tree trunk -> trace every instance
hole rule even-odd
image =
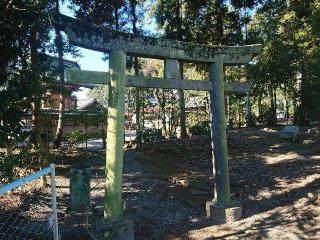
[[[225,94],[224,96],[225,102],[225,115],[227,116],[228,128],[230,128],[230,118],[229,103],[229,94]]]
[[[251,108],[250,97],[249,91],[247,94],[246,109],[247,117],[246,121],[247,119],[247,127],[252,127],[252,122],[251,118],[252,120],[251,114],[252,116],[251,112]]]
[[[239,99],[237,101],[237,106],[238,104],[237,109],[238,115],[237,122],[238,128],[241,128],[241,120],[242,116],[241,112],[242,114],[242,109]]]
[[[103,149],[106,149],[106,133],[105,128],[106,130],[105,121],[106,120],[102,120],[102,126],[101,133],[102,139]],[[104,119],[107,119],[107,113],[106,116]]]
[[[65,107],[64,92],[63,94],[65,76],[64,75],[64,71],[63,50],[63,45],[62,36],[60,31],[57,26],[56,28],[55,26],[55,31],[56,35],[55,39],[58,53],[58,62],[59,82],[59,93],[60,91],[59,100],[59,113],[58,120],[55,137],[54,142],[54,146],[55,148],[59,148],[61,143],[63,133],[63,129],[64,113]],[[56,12],[59,13],[59,1],[57,0],[56,3]]]
[[[287,124],[288,124],[289,116],[289,107],[288,103],[287,94],[285,88],[283,88],[284,101],[284,105],[285,119]]]
[[[261,123],[261,119],[262,111],[261,113],[262,109],[262,98],[260,95],[258,98],[258,107],[257,105],[258,109],[258,115],[259,123]]]
[[[38,61],[37,40],[37,33],[35,29],[32,29],[31,32],[30,36],[31,58],[31,63],[32,77],[34,88],[34,92],[32,106],[32,126],[30,138],[30,142],[33,146],[34,147],[38,147],[39,141],[39,113],[41,104],[41,100],[39,96],[40,92],[39,91],[39,82],[38,65]]]
[[[276,90],[275,86],[273,90],[274,98],[273,96],[274,102],[274,122],[276,126],[277,124],[277,97]]]
[[[141,143],[141,125],[140,112],[141,108],[140,93],[140,88],[136,88],[135,97],[136,106],[135,110],[136,116],[136,139],[137,143]]]
[[[270,108],[269,121],[269,125],[274,126],[275,126],[276,122],[275,121],[276,116],[275,115],[275,107],[274,103],[275,103],[274,99],[274,95],[273,90],[274,90],[272,85],[270,82],[269,87],[269,94]]]
[[[162,136],[165,137],[167,132],[166,127],[165,110],[165,103],[164,90],[157,89],[154,91],[154,95],[159,105],[159,118],[157,119],[161,118],[162,128],[161,127],[162,132]],[[160,124],[158,122],[158,128]],[[161,96],[159,95],[162,94]]]
[[[165,110],[166,100],[164,92],[164,90],[162,90],[162,99],[161,104],[162,120],[162,136],[167,137],[167,133],[166,118],[166,112]]]
[[[180,112],[179,110],[180,116],[179,114],[181,133],[181,138],[185,138],[187,137],[186,124],[185,107],[185,103],[184,90],[180,89],[178,90],[179,104]],[[180,3],[180,0],[178,0],[177,3],[178,4],[176,8],[177,28],[177,40],[182,41],[183,41],[182,26],[182,3]],[[181,61],[179,61],[179,78],[182,79],[183,79],[183,62]]]
[[[84,127],[85,127],[85,148],[86,150],[85,151],[87,156],[88,148],[88,127],[87,122]]]
[[[136,139],[137,143],[141,143],[141,133],[140,114],[141,107],[140,94],[140,88],[136,88],[135,100],[136,104],[136,110],[135,108],[136,116]],[[134,34],[138,34],[137,26],[137,20],[136,7],[137,3],[136,0],[130,0],[131,10],[132,26],[132,30]],[[136,76],[139,75],[139,65],[138,58],[136,57],[134,57],[134,73]]]
[[[169,137],[171,138],[173,136],[174,120],[174,107],[173,98],[174,94],[172,89],[171,91],[171,98],[170,111],[169,126]]]
[[[185,105],[185,101],[184,90],[180,89],[178,91],[179,99],[180,117],[179,115],[180,120],[181,134],[181,138],[185,138],[187,137],[186,122]],[[179,71],[180,69],[179,76],[181,80],[183,77],[183,64],[180,60],[179,65]]]
[[[41,134],[40,143],[40,149],[42,161],[41,162],[41,169],[47,166],[48,162],[47,160],[47,156],[49,152],[49,137],[46,131],[45,131]],[[46,180],[46,175],[43,175],[41,178],[41,183],[42,187],[44,187],[48,186],[47,179]]]
[[[141,118],[142,122],[142,127],[141,125],[142,132],[145,128],[145,124],[144,126],[145,120],[145,109],[144,94],[144,90],[142,87],[141,91],[142,97],[142,105],[141,103],[142,108],[142,112],[141,116],[142,120]]]
[[[118,30],[120,29],[119,22],[119,15],[118,8],[115,8],[115,29]]]
[[[5,144],[6,155],[7,157],[11,156],[13,151],[12,144],[8,137],[9,136],[5,136],[5,141],[4,146]]]
[[[223,21],[222,10],[223,4],[222,0],[216,0],[215,3],[216,8],[216,12],[217,30],[217,34],[218,42],[221,46],[224,43],[223,39],[224,35],[223,28]]]

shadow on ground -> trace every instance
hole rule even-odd
[[[235,130],[228,133],[230,177],[232,197],[242,201],[244,219],[235,223],[215,226],[205,215],[205,202],[212,199],[213,193],[213,178],[211,174],[211,150],[210,139],[199,137],[183,140],[172,140],[147,146],[133,150],[127,150],[124,163],[124,181],[123,186],[124,214],[135,221],[135,239],[237,239],[242,238],[305,239],[319,239],[319,232],[320,220],[318,192],[320,188],[320,175],[319,168],[320,158],[319,135],[300,134],[295,142],[290,142],[279,139],[277,132],[258,130]],[[58,173],[59,201],[65,201],[61,204],[66,210],[68,191],[68,174],[70,166],[81,161],[89,162],[92,167],[92,198],[94,215],[98,218],[103,218],[104,174],[104,152],[90,152],[87,158],[82,157],[84,153],[79,153],[63,156],[57,153]]]

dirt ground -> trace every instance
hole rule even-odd
[[[135,221],[135,239],[268,239],[320,239],[320,201],[319,197],[320,189],[320,135],[300,132],[295,142],[281,140],[277,131],[269,129],[251,130],[242,129],[229,131],[228,136],[231,190],[233,198],[241,201],[243,205],[243,219],[232,224],[216,225],[205,217],[205,202],[212,199],[213,191],[213,180],[211,174],[211,152],[210,139],[202,137],[195,137],[185,140],[172,140],[135,149],[126,150],[124,165],[124,181],[123,185],[124,215]],[[104,189],[103,176],[104,152],[90,152],[88,160],[92,166],[93,181],[92,201],[95,216],[103,216],[103,201]],[[71,165],[84,160],[83,156],[73,155],[63,156],[59,154],[57,170],[58,174],[58,189],[61,215],[63,216],[67,207],[68,185],[68,169]],[[91,235],[98,237],[99,233],[92,228]],[[69,229],[68,225],[64,225],[62,216],[62,228]]]
[[[243,219],[230,224],[216,225],[210,220],[206,218],[205,209],[205,202],[213,198],[213,186],[210,139],[202,137],[195,137],[184,140],[171,140],[135,149],[127,149],[125,153],[123,190],[124,214],[127,218],[134,220],[135,239],[164,239],[168,240],[183,239],[320,239],[320,134],[308,134],[303,128],[294,142],[281,140],[277,131],[269,129],[229,130],[228,137],[230,178],[232,198],[242,202],[243,210]],[[53,153],[57,170],[57,180],[58,210],[62,239],[100,239],[102,235],[98,225],[94,220],[103,218],[104,175],[104,151],[89,152],[86,157],[84,152],[60,151]],[[69,219],[68,207],[69,191],[69,170],[72,165],[79,165],[79,161],[85,165],[90,165],[92,170],[92,206],[93,220],[84,228]]]

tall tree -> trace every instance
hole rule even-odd
[[[257,41],[263,44],[263,50],[256,64],[250,67],[250,75],[254,85],[260,85],[252,90],[258,90],[257,94],[260,95],[264,92],[269,98],[269,109],[266,113],[266,120],[269,125],[277,125],[277,90],[281,88],[282,85],[289,87],[296,73],[295,66],[295,47],[285,38],[281,32],[282,26],[281,22],[287,9],[287,1],[275,1],[269,0],[262,3],[257,10],[250,25],[249,36],[248,41]],[[263,92],[261,86],[265,87]]]
[[[186,41],[184,21],[184,16],[185,2],[181,0],[168,1],[166,0],[161,0],[157,2],[156,12],[155,10],[157,24],[161,27],[165,29],[165,35],[167,38],[174,39],[180,41]],[[178,90],[179,102],[179,109],[180,109],[179,113],[181,132],[181,137],[183,138],[187,137],[186,125],[185,104],[185,98],[183,90]],[[183,78],[183,62],[179,60],[179,70],[178,74],[180,78]],[[173,10],[174,14],[171,14]]]
[[[62,35],[58,26],[54,26],[55,32],[55,43],[57,48],[58,56],[58,61],[59,83],[59,113],[57,126],[55,136],[54,142],[54,146],[55,148],[59,148],[61,143],[63,132],[63,127],[64,113],[65,107],[64,86],[65,77],[64,72],[64,68],[63,51],[64,51]],[[55,0],[55,11],[58,16],[59,13],[59,0]]]
[[[1,14],[0,15],[1,28],[0,35],[0,50],[1,54],[0,67],[1,80],[0,95],[0,141],[10,145],[12,141],[16,141],[24,135],[20,132],[25,125],[21,120],[24,113],[31,109],[33,114],[33,124],[31,140],[37,147],[37,136],[39,132],[38,117],[41,100],[46,90],[49,86],[48,81],[53,79],[52,69],[48,63],[48,58],[41,52],[52,51],[52,46],[50,43],[50,25],[49,14],[52,9],[51,1],[42,0],[44,1],[4,1],[0,3]]]
[[[297,59],[298,72],[297,83],[298,87],[297,96],[297,101],[296,122],[305,125],[307,125],[310,119],[317,119],[320,113],[319,103],[320,102],[317,94],[320,88],[319,80],[320,76],[320,68],[318,64],[320,60],[319,39],[319,34],[320,4],[319,0],[313,0],[311,1],[292,1],[288,6],[288,13],[285,18],[284,29],[286,29],[287,36],[298,49],[299,56]]]
[[[39,66],[38,47],[37,30],[36,25],[35,25],[31,27],[30,34],[30,50],[31,68],[31,72],[33,88],[34,92],[32,104],[32,126],[30,138],[30,142],[36,147],[38,146],[39,140],[39,115],[41,100],[38,96],[39,92]]]
[[[135,103],[136,109],[135,107],[136,119],[136,130],[137,128],[136,138],[138,143],[141,143],[141,121],[140,117],[141,105],[140,88],[136,88],[135,91]],[[138,34],[137,21],[138,21],[137,12],[137,0],[130,0],[130,9],[132,26],[132,30],[133,34]],[[133,61],[134,69],[134,75],[139,75],[139,64],[138,57],[134,57]]]

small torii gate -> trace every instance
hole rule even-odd
[[[100,27],[65,16],[59,15],[59,26],[68,36],[70,43],[77,46],[97,51],[110,53],[109,58],[109,73],[70,70],[67,74],[67,79],[77,83],[86,84],[108,84],[109,88],[106,163],[106,180],[104,213],[106,219],[118,219],[122,214],[122,177],[123,163],[125,88],[127,86],[138,87],[195,90],[201,90],[210,91],[211,95],[212,129],[213,167],[213,173],[215,177],[215,199],[206,203],[207,215],[218,222],[222,223],[239,219],[242,211],[241,204],[231,200],[230,193],[228,158],[225,115],[225,100],[224,91],[248,92],[250,88],[250,83],[224,83],[223,65],[239,65],[249,63],[254,55],[261,51],[262,45],[232,46],[209,46],[136,35]],[[126,75],[126,55],[142,57],[147,57],[165,60],[165,78]],[[209,67],[209,81],[179,79],[178,68],[178,60],[182,61],[207,63]]]

